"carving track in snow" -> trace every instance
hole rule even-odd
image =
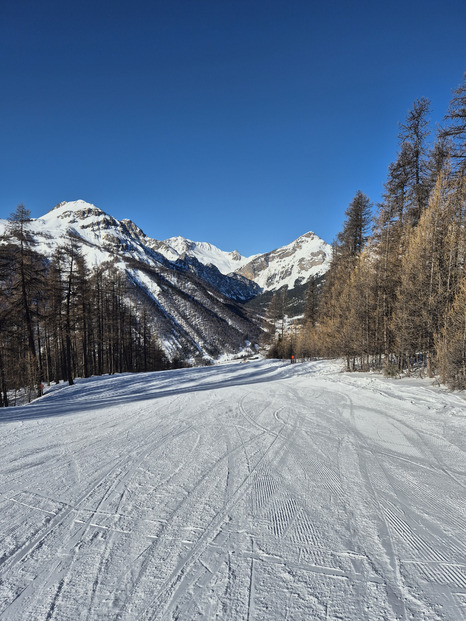
[[[290,366],[271,361],[160,373],[93,378],[54,390],[30,406],[0,411],[0,618],[5,621],[206,619],[255,620],[292,619],[399,620],[457,620],[466,618],[466,404],[464,398],[413,380],[393,381],[367,374],[343,375],[336,366],[324,362]]]

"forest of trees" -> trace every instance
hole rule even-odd
[[[438,130],[433,141],[429,141],[429,101],[423,98],[415,102],[404,123],[400,124],[398,156],[389,168],[382,201],[374,209],[367,197],[359,190],[347,210],[343,229],[334,244],[333,260],[317,305],[314,290],[310,294],[310,305],[294,351],[300,357],[344,357],[350,370],[383,369],[388,376],[416,370],[431,377],[435,374],[451,388],[466,389],[466,281],[465,274],[466,240],[465,218],[466,202],[466,73],[463,82],[454,92],[442,129]]]
[[[21,204],[9,219],[8,228],[0,246],[0,406],[13,405],[16,393],[25,391],[28,401],[40,395],[44,384],[64,380],[72,384],[75,378],[118,372],[152,371],[167,368],[168,362],[158,342],[150,316],[150,309],[138,302],[137,291],[130,296],[127,291],[129,284],[122,273],[107,264],[90,274],[76,240],[68,238],[49,261],[34,250],[34,243],[26,228],[31,213]]]

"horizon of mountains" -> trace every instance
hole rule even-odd
[[[290,290],[301,287],[313,276],[323,276],[328,269],[331,257],[331,246],[310,231],[289,244],[266,253],[245,257],[236,251],[226,252],[207,242],[195,242],[179,236],[160,241],[149,237],[130,219],[119,221],[90,203],[79,200],[59,204],[42,217],[29,220],[27,229],[33,239],[35,251],[49,259],[55,250],[71,238],[79,245],[90,269],[95,269],[101,266],[113,267],[125,274],[128,285],[128,298],[138,298],[149,309],[162,346],[168,356],[217,358],[223,354],[232,354],[249,347],[259,339],[261,319],[257,311],[246,307],[246,303],[266,293],[270,294],[286,286]],[[0,235],[8,232],[7,220],[0,220]]]

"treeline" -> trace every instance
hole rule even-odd
[[[346,357],[348,369],[383,369],[386,374],[395,375],[415,369],[430,376],[438,373],[442,382],[453,388],[466,389],[466,284],[465,269],[466,247],[465,217],[466,205],[466,73],[464,83],[455,91],[445,118],[445,126],[438,131],[434,142],[429,142],[429,100],[417,99],[404,124],[400,125],[398,157],[389,168],[382,202],[374,210],[369,199],[359,190],[347,210],[344,226],[335,243],[332,263],[319,299],[311,290],[306,313],[306,321],[295,346],[296,354],[301,357],[324,356]]]
[[[12,395],[25,389],[29,400],[41,394],[43,385],[64,380],[72,384],[76,377],[127,372],[149,371],[167,368],[169,364],[158,342],[147,308],[133,295],[129,301],[127,280],[121,272],[108,264],[90,273],[76,240],[69,238],[48,260],[35,251],[33,239],[28,232],[29,211],[20,205],[10,217],[5,235],[0,241],[0,406],[12,405]]]

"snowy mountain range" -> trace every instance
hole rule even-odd
[[[27,227],[34,240],[36,252],[48,257],[71,237],[78,242],[89,267],[113,266],[125,274],[129,284],[130,295],[136,295],[150,306],[156,330],[167,355],[217,357],[222,354],[237,352],[259,338],[260,329],[258,318],[244,308],[243,304],[265,291],[273,291],[285,285],[289,287],[304,283],[313,275],[325,273],[330,263],[331,247],[311,232],[304,235],[285,247],[263,254],[245,257],[236,251],[225,252],[206,242],[196,242],[180,237],[174,237],[161,241],[148,237],[132,220],[124,219],[119,221],[90,203],[80,200],[59,204],[44,216],[30,221]],[[8,231],[7,222],[0,220],[0,236]]]
[[[229,252],[222,251],[210,243],[192,241],[182,237],[173,237],[160,242],[151,239],[151,246],[170,260],[183,259],[190,257],[196,258],[203,265],[213,265],[224,275],[235,273],[243,276],[259,285],[262,291],[275,291],[286,285],[290,290],[297,285],[306,283],[311,276],[323,275],[329,268],[331,257],[331,246],[312,232],[308,232],[291,243],[271,252],[244,257],[236,250]]]
[[[258,254],[253,257],[244,257],[236,250],[230,252],[226,252],[207,242],[196,242],[179,236],[168,239],[158,243],[157,250],[169,259],[174,260],[187,256],[194,257],[205,265],[215,265],[222,274],[228,274],[238,271]]]

